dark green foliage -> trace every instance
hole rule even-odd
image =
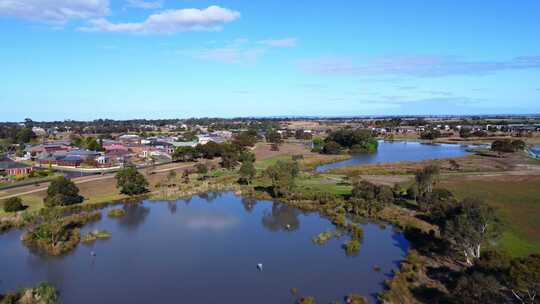
[[[0,295],[0,304],[55,304],[59,303],[59,299],[58,292],[54,287],[47,283],[44,282],[39,284],[34,288],[25,288],[21,289],[16,292],[9,292],[4,296]]]
[[[254,153],[250,152],[246,152],[244,151],[240,153],[239,157],[239,161],[243,163],[244,162],[248,161],[253,162],[255,162],[256,158]]]
[[[416,200],[418,195],[418,187],[415,183],[414,185],[411,185],[407,190],[407,198],[412,200]]]
[[[257,141],[257,132],[253,130],[251,130],[247,131],[241,132],[234,137],[233,141],[233,145],[237,146],[240,150],[242,150],[248,147],[253,147]]]
[[[453,303],[472,304],[497,303],[504,303],[505,297],[501,291],[502,287],[498,280],[495,277],[477,272],[473,272],[475,273],[462,275],[458,281],[452,293]]]
[[[221,156],[223,152],[223,146],[219,144],[212,141],[209,142],[203,145],[200,144],[196,146],[196,150],[203,158],[208,159],[213,159],[213,158]]]
[[[421,196],[431,192],[434,186],[438,183],[439,179],[440,171],[439,167],[434,165],[430,165],[416,172],[415,177],[416,184],[418,189],[418,195]]]
[[[14,197],[4,200],[3,204],[3,208],[5,212],[15,212],[20,211],[25,209],[25,207],[23,206],[21,198],[17,197]]]
[[[526,143],[521,140],[520,140],[501,139],[503,140],[496,140],[492,143],[491,148],[491,150],[499,152],[504,152],[508,153],[520,151],[524,150],[526,147]]]
[[[250,184],[255,176],[256,174],[256,169],[255,169],[253,161],[249,160],[247,160],[243,162],[239,170],[240,179],[239,180],[241,183]]]
[[[281,160],[270,166],[265,170],[265,175],[271,180],[272,188],[272,195],[275,197],[280,197],[288,195],[295,186],[295,178],[299,175],[299,170],[298,163],[294,161],[283,161]]]
[[[329,143],[334,142],[342,148],[347,148],[353,153],[372,153],[377,151],[378,143],[374,137],[372,131],[367,129],[342,129],[337,131],[336,131],[329,134],[325,141],[326,143],[323,152],[327,154],[336,154],[337,149],[333,143],[329,148],[326,147]]]
[[[442,236],[450,243],[457,252],[463,253],[468,264],[472,265],[474,260],[480,258],[481,252],[481,247],[485,242],[498,236],[500,232],[500,221],[492,208],[479,199],[469,198],[464,200],[452,208],[448,208],[445,212],[445,219],[440,218]]]
[[[446,189],[440,188],[434,188],[431,192],[427,192],[422,195],[417,197],[417,201],[419,208],[423,211],[432,213],[436,217],[440,211],[445,211],[448,206],[452,206],[456,203],[456,199],[452,193]]]
[[[16,142],[20,144],[25,143],[29,143],[31,140],[36,138],[37,137],[35,133],[32,130],[32,128],[22,128],[16,135]]]
[[[394,194],[390,186],[382,185],[376,185],[364,180],[362,180],[353,182],[352,197],[362,199],[367,201],[374,200],[378,201],[383,204],[392,203],[394,199]]]
[[[341,152],[341,146],[337,143],[333,141],[329,141],[325,143],[322,149],[322,153],[325,154],[340,154]]]
[[[226,144],[224,145],[223,146],[223,151],[221,157],[221,166],[226,169],[232,169],[236,167],[239,161],[240,157],[239,151],[235,149],[235,147],[231,145],[227,144]]]
[[[529,304],[538,303],[538,298],[540,295],[540,254],[532,254],[530,256],[513,260],[509,269],[509,286],[515,298],[521,303],[525,303]]]
[[[461,138],[466,138],[471,137],[471,129],[467,128],[461,128],[459,132]]]
[[[278,145],[282,143],[282,136],[277,131],[273,130],[269,130],[266,134],[266,141],[270,143]]]
[[[116,174],[117,188],[119,188],[121,193],[131,196],[138,195],[148,192],[148,183],[144,176],[133,166],[129,166],[122,169]]]
[[[187,146],[188,147],[180,147],[176,148],[172,155],[173,160],[175,161],[186,162],[190,162],[195,160],[200,157],[198,156],[200,155],[199,151],[195,148]]]
[[[53,179],[47,190],[47,194],[44,200],[44,205],[47,207],[62,206],[66,206],[75,204],[82,203],[84,199],[79,193],[78,187],[70,180],[63,176]]]
[[[432,130],[428,130],[421,133],[420,136],[421,139],[432,140],[436,139],[442,136],[441,132],[438,130],[434,129]]]

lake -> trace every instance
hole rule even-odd
[[[402,234],[388,225],[384,227],[373,223],[362,223],[364,238],[359,254],[348,258],[341,246],[348,238],[333,239],[323,246],[313,244],[312,237],[333,227],[330,221],[314,213],[306,213],[283,204],[243,199],[229,192],[211,193],[173,202],[144,202],[119,206],[126,211],[126,216],[118,219],[108,219],[104,208],[102,220],[85,226],[82,230],[105,229],[113,233],[109,240],[99,240],[92,245],[81,244],[71,253],[62,257],[44,257],[30,252],[20,241],[21,231],[14,230],[0,236],[0,293],[20,287],[31,286],[41,281],[48,281],[60,289],[62,303],[293,303],[295,299],[290,292],[290,288],[298,288],[298,295],[315,296],[319,304],[341,299],[352,292],[368,296],[373,303],[376,294],[382,290],[384,281],[406,255],[408,243]],[[257,270],[257,263],[263,263],[263,271]],[[374,271],[375,266],[381,267],[382,271]]]
[[[467,150],[471,148],[477,148],[480,146],[473,146],[453,144],[432,144],[409,141],[379,141],[378,152],[371,154],[354,154],[351,159],[323,165],[317,167],[316,172],[324,172],[338,167],[351,166],[365,164],[373,164],[389,162],[414,161],[459,157],[470,154]]]

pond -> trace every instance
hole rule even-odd
[[[112,238],[89,245],[80,244],[75,251],[65,256],[53,258],[40,256],[29,251],[20,241],[21,231],[15,230],[0,236],[0,293],[24,286],[31,286],[41,281],[48,281],[60,289],[62,303],[294,303],[290,288],[297,288],[299,295],[315,296],[319,304],[341,299],[352,291],[367,296],[374,302],[375,294],[382,290],[383,283],[406,255],[408,244],[404,236],[389,225],[385,227],[374,223],[362,223],[365,238],[357,256],[347,257],[341,246],[348,238],[333,239],[321,246],[312,243],[312,237],[334,227],[329,221],[315,213],[306,213],[282,204],[244,199],[228,192],[207,194],[173,202],[145,202],[123,205],[127,216],[117,219],[106,218],[107,209],[102,210],[103,220],[85,226],[83,232],[104,228],[112,233]],[[263,263],[263,271],[257,269],[257,263]],[[375,266],[381,267],[380,272],[374,270]]]
[[[540,145],[533,145],[529,150],[529,151],[532,155],[532,156],[536,158],[540,158]]]
[[[350,159],[343,161],[318,166],[316,172],[322,172],[341,167],[365,164],[373,164],[389,162],[414,161],[459,157],[470,154],[467,150],[471,148],[477,148],[480,146],[473,146],[453,144],[432,144],[409,141],[379,141],[378,152],[371,154],[356,154]]]

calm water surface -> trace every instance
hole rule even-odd
[[[393,142],[385,141],[379,141],[378,152],[371,154],[358,154],[347,160],[319,166],[316,172],[323,172],[340,167],[365,164],[372,164],[388,162],[413,161],[459,157],[470,154],[467,149],[478,147],[479,146],[471,146],[452,144],[430,144],[408,141],[397,141]]]
[[[365,236],[360,252],[356,257],[347,257],[340,247],[347,239],[333,239],[323,246],[314,245],[311,240],[314,235],[334,227],[330,222],[314,213],[308,214],[281,204],[264,201],[255,202],[245,200],[230,193],[214,193],[174,202],[145,202],[123,206],[128,215],[120,219],[110,219],[104,216],[103,220],[84,227],[83,233],[95,229],[106,229],[112,232],[112,238],[89,246],[80,244],[74,252],[59,258],[48,258],[31,253],[20,241],[21,231],[12,231],[0,237],[0,292],[47,281],[59,288],[63,303],[292,303],[294,299],[289,288],[298,288],[299,294],[316,296],[318,303],[327,303],[333,300],[340,300],[351,291],[366,295],[373,301],[374,295],[382,289],[382,283],[404,257],[409,245],[400,233],[393,230],[391,226],[383,227],[369,223],[363,224]],[[263,272],[256,269],[257,263],[263,263]],[[373,266],[381,266],[382,272],[374,272]],[[91,257],[91,250],[98,255]],[[107,209],[101,211],[106,215]]]

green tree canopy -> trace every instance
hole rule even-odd
[[[299,175],[299,170],[298,163],[294,161],[289,161],[279,160],[274,164],[270,166],[265,170],[265,174],[271,181],[272,189],[272,193],[274,197],[280,197],[288,195],[292,190],[295,186],[295,178]]]
[[[78,187],[70,180],[64,176],[60,176],[51,181],[51,183],[48,188],[46,197],[44,199],[44,204],[46,207],[65,206],[75,204],[82,203],[84,199],[79,193]]]
[[[119,188],[121,193],[131,196],[138,195],[148,192],[148,183],[144,176],[133,166],[129,166],[122,169],[116,174],[117,188]]]

